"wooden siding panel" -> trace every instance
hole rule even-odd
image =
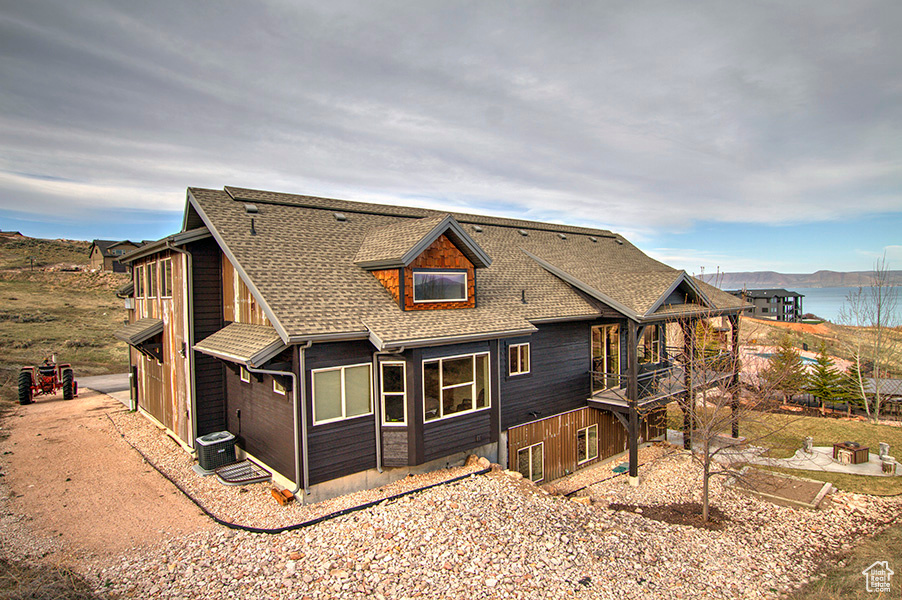
[[[382,449],[383,465],[393,467],[404,466],[408,466],[409,444],[407,427],[383,427],[381,431],[382,439]]]
[[[222,273],[223,319],[228,322],[235,322],[252,324],[267,325],[269,322],[256,298],[251,293],[248,288],[226,256],[221,255]]]
[[[400,291],[401,284],[400,279],[400,269],[386,269],[384,270],[377,270],[373,271],[373,275],[389,292],[396,303],[401,304]]]
[[[509,463],[512,470],[517,468],[517,451],[540,442],[544,442],[544,459],[545,481],[556,479],[627,450],[628,435],[626,429],[612,412],[586,407],[509,429],[508,434]],[[592,425],[598,425],[598,458],[577,465],[577,431]],[[647,415],[640,424],[641,442],[662,435],[666,422],[665,409],[659,409]]]
[[[404,293],[405,297],[404,310],[438,310],[468,308],[475,307],[476,290],[475,271],[474,266],[466,257],[446,236],[442,235],[431,245],[404,270]],[[467,270],[468,290],[468,299],[464,302],[415,303],[413,297],[413,270],[419,268],[462,269]]]
[[[226,368],[227,409],[227,420],[228,430],[236,436],[238,444],[244,449],[289,479],[295,480],[292,401],[290,392],[284,396],[274,393],[272,387],[272,377],[252,375],[250,383],[241,382],[238,372],[238,368]]]

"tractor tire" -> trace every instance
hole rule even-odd
[[[63,370],[62,379],[63,400],[71,400],[74,396],[74,375],[72,369]]]
[[[20,405],[26,405],[33,402],[32,377],[30,371],[20,371],[18,381],[18,399]]]

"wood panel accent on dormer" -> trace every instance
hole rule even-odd
[[[270,324],[260,305],[227,257],[223,254],[221,258],[222,274],[223,319],[228,322],[234,322],[263,325]]]
[[[372,272],[375,277],[392,296],[396,303],[401,304],[400,293],[401,281],[401,269],[397,268],[392,269],[376,270]]]
[[[440,310],[470,308],[475,308],[475,296],[476,290],[474,265],[451,241],[447,236],[442,235],[425,250],[404,269],[404,283],[403,287],[404,299],[403,310]],[[441,302],[415,303],[413,297],[413,272],[417,269],[446,269],[467,270],[467,298],[466,302]]]

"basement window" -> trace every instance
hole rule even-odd
[[[413,271],[414,302],[418,303],[433,302],[461,302],[467,300],[467,271],[431,270]]]
[[[544,444],[541,442],[519,450],[517,451],[517,469],[524,477],[534,482],[538,482],[544,479]]]
[[[598,427],[597,424],[577,431],[577,464],[582,464],[590,461],[598,457]]]

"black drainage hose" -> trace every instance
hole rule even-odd
[[[190,500],[208,517],[218,524],[231,529],[264,534],[279,534],[283,532],[301,529],[329,520],[375,506],[381,503],[394,500],[439,486],[453,483],[475,475],[483,475],[491,472],[491,467],[481,470],[466,474],[418,488],[413,489],[363,504],[323,515],[310,520],[295,524],[271,529],[267,528],[250,527],[229,522],[218,517],[212,513],[171,477],[152,462],[144,453],[128,440],[115,423],[108,412],[107,416],[115,429],[126,443],[142,457],[146,462]]]

